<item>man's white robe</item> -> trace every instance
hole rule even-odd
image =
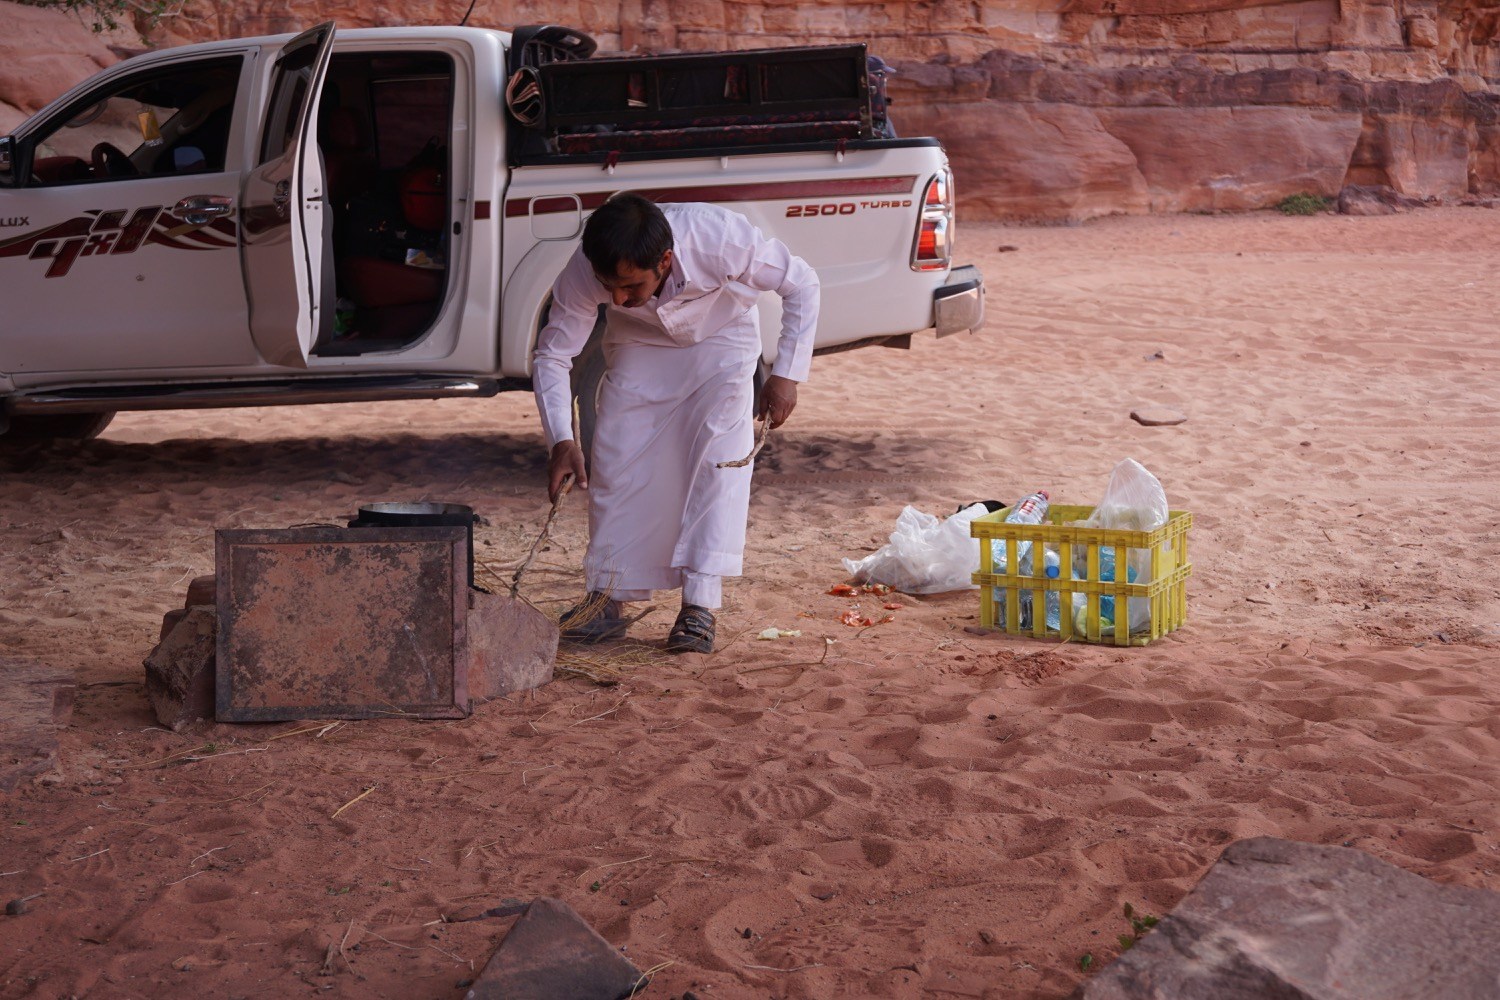
[[[572,438],[571,366],[593,330],[599,305],[607,305],[604,350],[608,369],[600,390],[590,475],[590,539],[585,568],[589,590],[627,594],[680,587],[685,573],[730,577],[741,573],[752,468],[718,469],[716,463],[744,458],[753,445],[753,379],[762,349],[755,303],[763,292],[775,292],[783,299],[782,328],[772,373],[799,382],[808,378],[818,309],[818,279],[812,269],[777,240],[767,238],[743,215],[709,204],[661,205],[674,235],[674,261],[659,295],[638,308],[617,308],[579,249],[554,284],[549,322],[537,337],[532,378],[549,447]]]

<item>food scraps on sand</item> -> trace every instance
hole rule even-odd
[[[867,584],[862,586],[841,583],[835,585],[826,592],[830,595],[852,597],[868,594],[879,596],[884,596],[890,594],[893,588],[886,584],[876,583]]]

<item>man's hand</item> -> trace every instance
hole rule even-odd
[[[552,449],[547,463],[549,500],[555,502],[562,491],[563,481],[567,475],[572,474],[577,486],[587,490],[588,484],[584,457],[581,447],[572,439],[558,442]]]
[[[755,416],[759,418],[769,414],[770,428],[777,428],[786,422],[796,406],[798,391],[798,383],[782,376],[772,375],[764,383]]]

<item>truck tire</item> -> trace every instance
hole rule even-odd
[[[29,446],[56,441],[85,442],[98,436],[108,425],[116,414],[113,410],[99,413],[3,415],[0,420],[0,451],[11,451]]]

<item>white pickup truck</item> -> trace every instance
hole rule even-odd
[[[226,41],[170,49],[128,59],[72,89],[0,140],[0,444],[97,435],[115,411],[476,396],[529,387],[533,343],[546,315],[552,281],[574,249],[589,211],[626,188],[660,201],[708,201],[738,210],[814,266],[822,282],[819,353],[869,345],[906,346],[912,333],[974,331],[983,319],[983,281],[976,268],[952,266],[953,190],[945,153],[935,138],[882,138],[883,97],[860,45],[668,56],[595,58],[593,40],[567,28],[404,27],[337,32],[330,22],[298,35]],[[588,437],[593,395],[602,371],[602,323],[573,376]],[[777,337],[779,300],[769,295],[761,304],[767,363]]]

